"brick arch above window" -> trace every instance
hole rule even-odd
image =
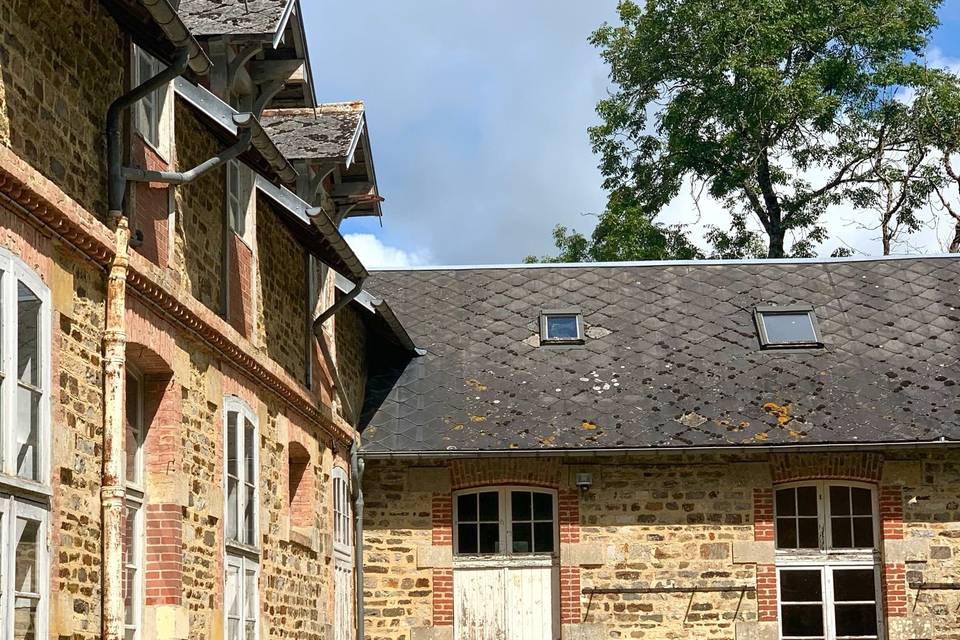
[[[291,525],[298,527],[307,527],[313,524],[315,512],[314,503],[315,485],[314,470],[309,450],[299,442],[291,441],[288,446],[288,493]]]
[[[451,465],[451,485],[454,490],[497,485],[524,485],[557,489],[561,486],[562,468],[558,459],[535,459],[519,457],[514,458],[463,460],[453,461]]]
[[[771,454],[770,459],[771,472],[774,484],[811,480],[849,480],[876,484],[880,482],[884,456],[878,453],[861,453],[857,452],[839,453],[801,453]]]

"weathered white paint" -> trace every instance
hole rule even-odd
[[[354,632],[352,610],[352,562],[337,558],[334,564],[334,640],[353,640]]]
[[[497,557],[455,562],[454,579],[454,640],[557,640],[560,635],[559,612],[559,570],[553,557],[548,556],[536,557]]]

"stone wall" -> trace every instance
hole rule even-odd
[[[880,506],[882,597],[889,640],[960,637],[960,624],[956,616],[960,593],[947,587],[960,581],[956,560],[960,551],[960,510],[956,488],[960,479],[960,450],[917,455],[896,451],[874,454],[717,455],[644,457],[491,459],[424,462],[368,461],[365,475],[367,635],[371,640],[406,640],[450,637],[454,611],[452,593],[451,491],[470,487],[520,484],[557,489],[559,500],[559,599],[564,638],[673,638],[776,639],[778,614],[772,503],[775,482],[829,479],[869,483],[875,487]],[[590,589],[673,587],[675,592],[589,594]],[[575,490],[576,473],[591,473],[593,485],[585,492]]]
[[[337,313],[334,320],[335,332],[335,351],[339,375],[344,386],[342,392],[351,408],[358,413],[362,410],[367,376],[367,351],[368,347],[367,334],[360,311],[349,305]],[[346,419],[352,419],[357,417],[343,414]],[[339,408],[344,411],[343,402]],[[369,357],[377,357],[375,353]]]
[[[106,170],[104,123],[109,103],[122,92],[126,58],[123,35],[102,3],[83,0],[1,0],[0,5],[0,143],[7,146],[95,215],[104,216],[106,209]]]

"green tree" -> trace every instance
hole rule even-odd
[[[755,253],[757,237],[746,232],[748,216],[757,218],[766,237],[766,256],[787,256],[786,238],[793,237],[792,255],[809,255],[826,234],[820,220],[827,208],[850,194],[849,188],[866,180],[873,169],[863,163],[878,153],[859,126],[896,88],[922,79],[917,66],[903,61],[911,54],[920,56],[937,21],[938,0],[835,0],[831,2],[788,0],[647,0],[642,7],[630,0],[619,3],[620,25],[604,25],[591,36],[609,66],[614,91],[597,105],[601,123],[589,132],[608,191],[630,193],[642,211],[658,212],[675,197],[686,179],[702,184],[710,195],[727,206],[735,223],[730,231],[713,230],[712,238],[717,253],[733,255]],[[884,138],[883,144],[896,145],[903,141]]]
[[[703,257],[702,253],[688,238],[683,228],[678,225],[666,225],[656,222],[629,195],[615,193],[609,198],[607,207],[600,216],[590,238],[558,224],[553,231],[554,243],[559,253],[555,256],[527,256],[524,262],[595,262],[694,259]]]

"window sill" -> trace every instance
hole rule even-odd
[[[50,486],[33,481],[14,476],[10,476],[5,474],[0,474],[0,490],[9,493],[22,497],[32,498],[48,504],[52,496],[52,490]]]
[[[225,547],[228,553],[239,555],[251,558],[259,559],[260,555],[260,551],[259,547],[229,540],[225,542]]]

